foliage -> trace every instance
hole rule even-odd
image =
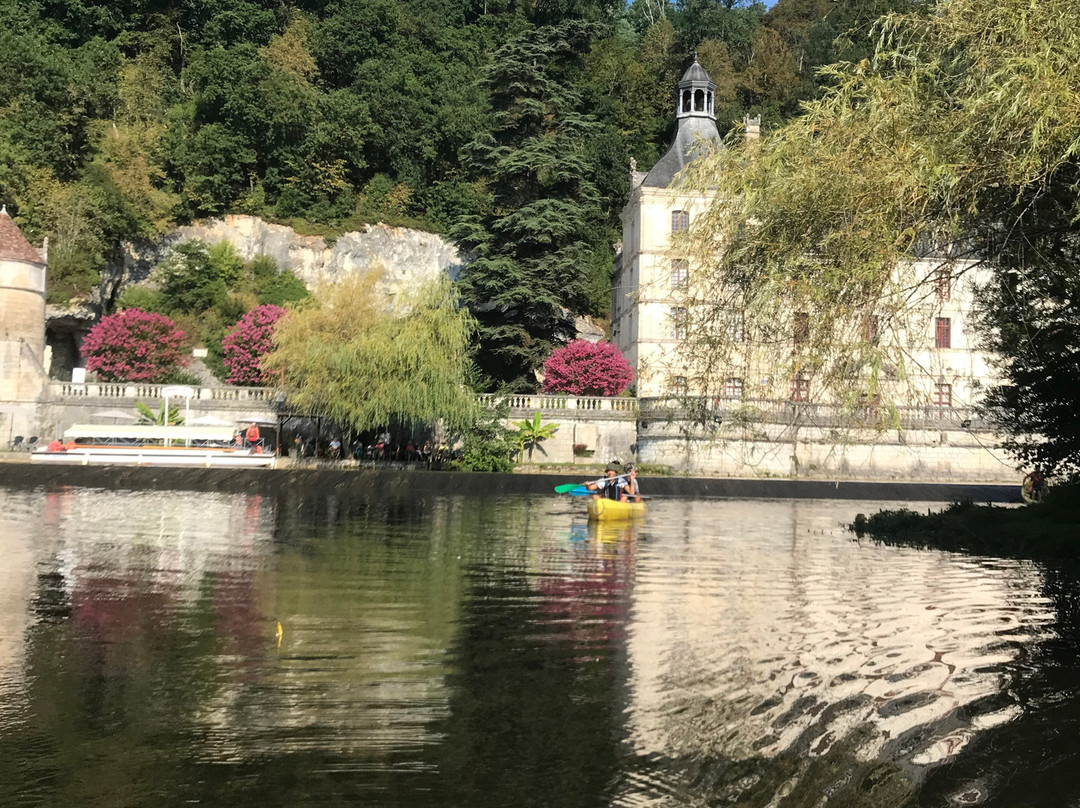
[[[270,304],[265,304],[251,310],[242,317],[227,331],[223,341],[224,363],[228,371],[227,381],[232,384],[253,385],[267,384],[268,378],[261,368],[261,360],[273,350],[273,334],[277,323],[286,313],[286,309]]]
[[[463,470],[477,472],[510,472],[513,467],[512,455],[517,449],[514,431],[503,425],[509,409],[505,401],[493,410],[486,410],[479,413],[463,432],[461,438],[461,466]]]
[[[468,351],[475,326],[467,312],[459,308],[451,283],[444,278],[410,295],[400,294],[393,304],[376,290],[377,272],[370,272],[318,290],[317,304],[296,311],[279,322],[275,335],[276,350],[263,361],[264,372],[276,375],[289,392],[291,404],[301,411],[321,414],[358,430],[379,428],[395,420],[431,424],[443,420],[450,428],[462,428],[471,422],[477,404],[465,383],[470,366]]]
[[[860,537],[865,536],[888,545],[927,548],[989,556],[1042,560],[1057,559],[1074,559],[1080,557],[1080,547],[1076,540],[1080,520],[1076,508],[1077,482],[1052,487],[1043,502],[1022,508],[996,507],[991,504],[977,505],[969,501],[956,502],[940,512],[916,512],[906,509],[880,511],[869,516],[858,514],[850,529]]]
[[[1080,120],[1061,112],[1075,105],[1080,91],[1080,7],[1064,0],[1046,2],[943,0],[932,14],[889,15],[877,25],[878,47],[870,60],[837,64],[822,70],[829,92],[805,106],[805,113],[752,149],[731,144],[693,167],[687,187],[714,192],[715,202],[680,246],[697,266],[719,266],[696,283],[693,311],[700,313],[686,351],[704,376],[720,375],[738,352],[723,337],[733,308],[751,311],[760,344],[789,342],[796,311],[814,325],[794,353],[781,358],[788,374],[801,368],[838,393],[873,393],[880,384],[901,383],[907,359],[896,341],[871,342],[864,337],[866,316],[878,316],[882,333],[913,328],[906,319],[932,291],[908,270],[910,258],[924,256],[943,264],[981,261],[997,274],[984,299],[985,346],[1003,354],[1004,385],[988,393],[988,407],[1011,434],[1009,446],[1023,460],[1075,469],[1080,463],[1080,433],[1075,427],[1078,387],[1063,381],[1072,375],[1071,279],[1075,259]],[[1050,384],[1032,386],[1039,376]]]
[[[164,401],[156,412],[143,402],[135,401],[135,408],[140,417],[140,423],[160,426],[179,425],[184,425],[184,418],[180,413],[180,408],[169,405],[167,414]]]
[[[81,346],[87,369],[107,381],[160,381],[179,366],[186,365],[185,334],[166,316],[134,309],[127,309],[103,318],[91,328]]]
[[[480,321],[480,347],[476,362],[487,379],[521,389],[535,387],[535,373],[552,347],[574,335],[573,314],[589,311],[589,280],[581,268],[597,265],[590,259],[597,250],[607,250],[605,232],[594,227],[600,213],[600,200],[587,148],[590,138],[600,135],[601,127],[595,117],[586,113],[582,97],[563,78],[579,68],[580,51],[592,33],[589,26],[570,23],[532,30],[503,46],[496,54],[487,81],[495,107],[495,128],[472,142],[468,151],[471,168],[492,183],[492,208],[487,214],[460,221],[454,236],[477,258],[463,270],[462,292]]]
[[[198,313],[212,308],[224,302],[227,295],[229,284],[237,279],[238,273],[236,251],[226,242],[211,248],[197,240],[189,240],[176,245],[166,259],[159,263],[153,274],[160,285],[161,296],[169,313]]]
[[[117,310],[132,309],[139,309],[150,312],[165,313],[166,305],[162,295],[158,290],[139,285],[132,285],[125,288],[117,298],[115,303]]]
[[[633,370],[618,349],[612,343],[594,343],[584,340],[576,340],[560,348],[555,349],[544,363],[544,376],[542,391],[594,396],[617,396],[625,390],[633,380]]]
[[[537,411],[531,419],[513,423],[517,430],[517,434],[513,437],[522,456],[527,448],[530,463],[532,461],[533,451],[544,441],[552,437],[559,428],[559,424],[541,424],[541,414]]]

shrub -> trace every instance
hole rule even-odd
[[[169,317],[132,307],[103,318],[91,329],[81,345],[87,369],[107,381],[161,381],[176,371],[179,366],[186,365],[185,335]]]
[[[286,313],[286,309],[270,304],[266,304],[253,309],[242,317],[227,331],[222,343],[225,366],[228,372],[227,381],[236,384],[262,385],[268,380],[261,367],[262,358],[274,350],[273,333],[277,323]]]
[[[576,395],[617,396],[626,389],[633,379],[633,372],[629,364],[612,343],[593,343],[583,340],[575,340],[563,347],[554,350],[544,364],[545,377],[542,388],[543,392],[558,392]]]

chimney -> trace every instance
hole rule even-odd
[[[747,116],[744,118],[745,140],[749,142],[760,140],[760,127],[761,119],[760,115],[753,118]]]

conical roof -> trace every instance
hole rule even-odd
[[[6,210],[6,206],[0,209],[0,260],[9,260],[26,261],[38,264],[44,263],[38,250],[31,245],[23,235]]]
[[[687,83],[701,83],[714,84],[711,79],[708,73],[698,62],[696,55],[694,61],[686,71],[679,82],[680,85]]]

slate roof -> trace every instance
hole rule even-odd
[[[677,132],[673,143],[665,155],[651,168],[641,185],[648,187],[666,188],[670,186],[677,173],[692,161],[702,146],[702,142],[720,142],[720,137],[715,121],[711,117],[696,116],[679,119]]]
[[[690,67],[686,70],[679,83],[680,85],[689,82],[702,82],[712,84],[711,78],[705,69],[700,65],[695,56],[695,60]]]
[[[40,254],[25,238],[4,207],[0,209],[0,260],[16,260],[44,264]]]

